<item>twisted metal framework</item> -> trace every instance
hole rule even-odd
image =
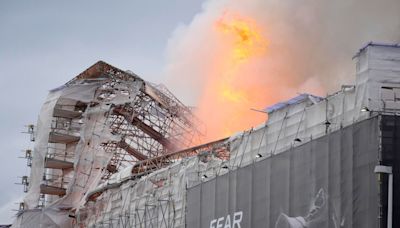
[[[223,138],[225,139],[218,140],[190,148],[175,152],[166,154],[138,162],[133,166],[132,173],[132,180],[152,172],[153,171],[167,166],[179,160],[187,157],[198,156],[203,156],[204,159],[208,159],[208,157],[212,155],[224,161],[228,161],[230,155],[229,152],[229,148],[230,144],[227,142],[227,138]]]
[[[174,174],[160,172],[146,180],[152,183],[157,190],[149,192],[141,192],[141,197],[131,197],[139,193],[133,188],[141,177],[154,171],[168,166],[187,157],[197,156],[203,162],[207,162],[213,159],[218,158],[222,160],[224,165],[229,159],[230,144],[226,137],[220,140],[152,158],[141,161],[132,167],[132,176],[128,179],[124,179],[123,181],[107,185],[89,194],[84,208],[81,208],[78,214],[80,218],[76,223],[83,226],[108,227],[163,227],[167,228],[180,227],[184,224],[184,212],[185,208],[177,195],[180,189],[167,189],[171,184],[171,177],[176,175],[178,169],[175,169]],[[131,187],[127,187],[129,182]],[[184,166],[179,169],[185,169]],[[223,164],[220,168],[224,168]]]
[[[161,156],[165,154],[177,151],[199,143],[200,142],[201,132],[196,128],[202,124],[192,113],[190,109],[185,106],[168,91],[164,86],[152,84],[143,80],[133,73],[120,70],[103,62],[98,62],[73,80],[67,83],[67,85],[72,84],[78,80],[85,80],[106,78],[95,94],[96,99],[100,102],[110,100],[110,107],[107,118],[112,134],[121,136],[121,141],[110,141],[102,144],[105,151],[110,152],[114,154],[106,169],[103,179],[106,180],[114,173],[127,166],[145,160]],[[137,82],[142,82],[138,92],[133,96],[128,90],[117,91],[117,84]],[[122,104],[115,104],[111,102],[116,93],[120,93],[129,97],[129,102]]]
[[[74,150],[68,149],[76,147],[83,136],[82,131],[85,127],[84,113],[98,106],[104,113],[104,120],[93,124],[98,125],[104,124],[104,130],[116,136],[100,143],[99,148],[112,155],[107,165],[102,168],[102,180],[106,181],[113,174],[130,165],[137,165],[141,167],[147,162],[161,161],[163,156],[200,143],[201,133],[197,128],[202,124],[192,113],[190,109],[185,106],[168,91],[164,86],[152,84],[145,81],[133,73],[120,70],[104,62],[100,61],[95,64],[57,90],[61,90],[68,87],[81,86],[87,84],[94,84],[98,85],[89,102],[80,100],[76,96],[72,99],[61,96],[54,107],[51,127],[49,133],[48,150],[46,155],[45,170],[40,188],[40,199],[39,206],[44,207],[47,203],[56,200],[55,196],[61,197],[65,195],[73,177],[77,175],[74,165],[77,158]],[[152,167],[152,171],[156,167],[162,167],[157,165]],[[94,161],[82,161],[89,163]],[[163,160],[162,165],[167,164]]]

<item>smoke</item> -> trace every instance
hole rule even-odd
[[[251,111],[251,108],[262,109],[269,105],[305,92],[323,96],[338,89],[341,84],[348,84],[354,81],[354,64],[351,59],[360,47],[370,41],[391,43],[400,41],[400,0],[340,0],[336,1],[318,0],[290,0],[286,1],[266,0],[225,1],[209,0],[204,3],[202,9],[188,25],[180,25],[173,33],[168,43],[166,54],[167,62],[165,70],[167,86],[186,103],[197,107],[199,117],[203,120],[208,129],[207,140],[222,137],[258,124],[266,119],[264,114]],[[263,51],[249,54],[239,61],[234,60],[232,56],[236,53],[238,39],[244,38],[239,34],[226,33],[217,28],[220,21],[230,25],[233,19],[239,24],[243,23],[258,34],[262,42],[249,41],[252,46],[243,47],[257,50],[266,49]],[[228,85],[228,92],[220,92]],[[234,31],[243,31],[234,27]]]

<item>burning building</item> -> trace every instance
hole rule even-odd
[[[31,158],[31,176],[25,179],[28,192],[12,227],[191,227],[222,227],[226,228],[253,227],[295,228],[308,227],[384,227],[388,224],[398,228],[400,221],[399,190],[400,177],[399,154],[400,120],[397,116],[400,109],[400,46],[369,43],[356,54],[357,70],[355,84],[342,86],[341,90],[324,98],[305,93],[265,109],[269,119],[261,125],[220,140],[199,144],[202,133],[200,121],[164,87],[147,82],[131,72],[122,71],[103,62],[98,62],[66,84],[51,91],[41,111],[34,133],[35,145]]]

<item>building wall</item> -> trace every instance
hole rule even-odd
[[[377,177],[374,173],[374,168],[378,162],[380,135],[378,117],[374,117],[331,133],[302,145],[228,172],[211,180],[188,189],[187,194],[187,204],[186,227],[194,228],[213,227],[277,227],[319,227],[354,227],[373,228],[378,227],[379,204],[378,195],[378,182]]]
[[[394,181],[393,185],[394,190],[393,195],[393,227],[400,227],[400,117],[396,116],[382,116],[381,128],[382,136],[382,152],[381,161],[383,165],[389,166],[393,166],[393,175]],[[380,180],[382,181],[381,202],[382,206],[381,217],[382,215],[381,223],[381,227],[386,227],[387,210],[388,176],[386,175],[380,175]]]

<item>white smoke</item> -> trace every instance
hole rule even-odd
[[[212,29],[215,22],[225,11],[234,11],[254,19],[263,27],[271,45],[281,49],[280,53],[273,54],[281,64],[267,67],[275,67],[277,72],[286,70],[280,68],[294,68],[289,87],[294,88],[311,78],[321,82],[325,91],[335,91],[340,84],[352,82],[354,69],[351,58],[361,46],[371,41],[394,43],[400,42],[400,0],[394,0],[301,0],[289,0],[285,1],[269,0],[248,0],[244,1],[232,0],[211,0],[204,3],[202,11],[195,16],[189,25],[181,25],[174,32],[168,44],[167,51],[167,64],[166,68],[167,84],[182,97],[190,97],[190,101],[195,104],[201,94],[206,72],[213,58],[216,42]],[[266,77],[276,77],[270,75]]]
[[[221,43],[216,34],[213,24],[227,12],[232,12],[254,20],[262,30],[262,34],[269,41],[265,56],[251,59],[239,69],[243,83],[252,84],[265,89],[266,97],[260,97],[263,101],[264,107],[280,100],[295,96],[299,92],[315,93],[321,95],[338,90],[339,85],[353,83],[355,70],[352,57],[362,46],[371,41],[377,42],[396,43],[400,41],[400,0],[288,0],[284,1],[270,0],[209,0],[204,3],[202,10],[193,19],[190,24],[179,26],[172,35],[168,43],[167,52],[167,64],[165,70],[167,86],[181,99],[186,103],[193,105],[198,105],[205,93],[205,88],[216,76],[213,71],[220,62]]]

